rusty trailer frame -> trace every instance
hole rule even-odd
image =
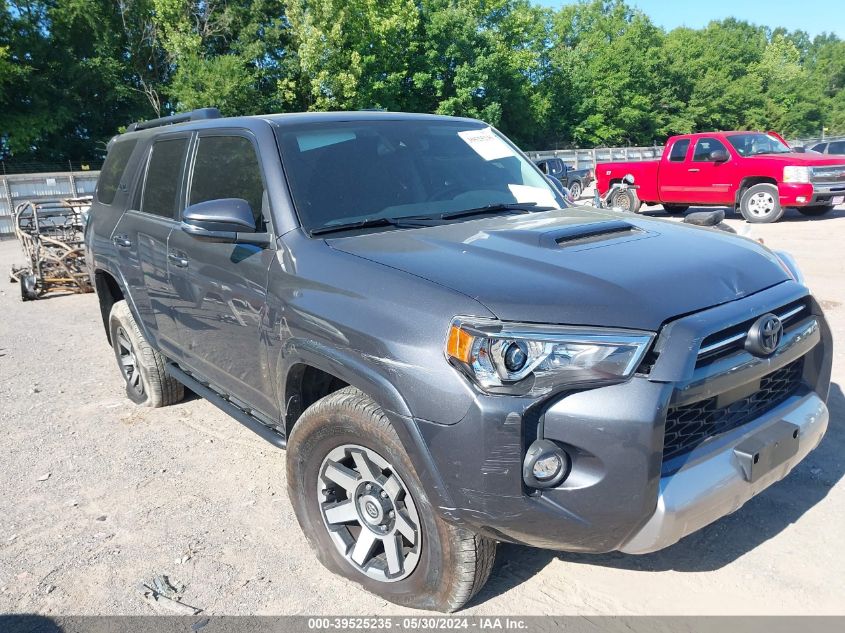
[[[84,228],[87,211],[91,203],[91,197],[33,201],[26,201],[16,206],[13,216],[13,226],[15,235],[21,244],[27,263],[22,266],[13,267],[10,273],[10,281],[20,283],[22,301],[33,300],[51,292],[64,291],[81,293],[93,291],[84,252]]]

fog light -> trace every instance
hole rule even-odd
[[[531,444],[526,454],[523,466],[523,477],[526,484],[535,488],[546,488],[558,485],[565,479],[569,472],[570,460],[566,452],[549,440],[537,440]]]
[[[551,454],[535,461],[532,470],[534,477],[540,481],[545,481],[550,480],[559,472],[563,465],[560,456],[556,454]]]
[[[797,196],[796,198],[796,202],[801,203],[805,203],[807,200],[807,198],[803,196]]]

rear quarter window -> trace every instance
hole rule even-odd
[[[670,151],[669,161],[673,162],[680,162],[684,161],[690,144],[690,139],[680,139],[674,143]]]
[[[103,204],[110,205],[114,200],[129,159],[137,144],[137,139],[116,141],[109,152],[100,174],[96,188],[97,200]]]

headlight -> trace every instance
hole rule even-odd
[[[804,277],[799,268],[796,261],[792,255],[784,251],[773,251],[776,256],[787,273],[797,282],[803,285],[806,285]]]
[[[788,183],[810,183],[810,169],[805,166],[785,166],[783,174],[783,182]]]
[[[590,329],[574,327],[508,323],[487,319],[456,317],[451,324],[446,345],[446,357],[459,367],[482,389],[490,393],[513,393],[523,395],[540,395],[562,387],[594,385],[619,382],[630,377],[639,365],[653,340],[655,334],[639,331],[615,329]]]

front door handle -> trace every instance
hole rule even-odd
[[[171,252],[168,254],[168,258],[176,267],[186,268],[189,264],[189,260],[178,253]]]
[[[700,172],[700,168],[691,168],[687,170],[689,171],[687,172],[696,173]]]
[[[123,248],[127,248],[131,247],[132,243],[129,239],[127,235],[115,235],[112,239],[113,243],[118,247]]]

